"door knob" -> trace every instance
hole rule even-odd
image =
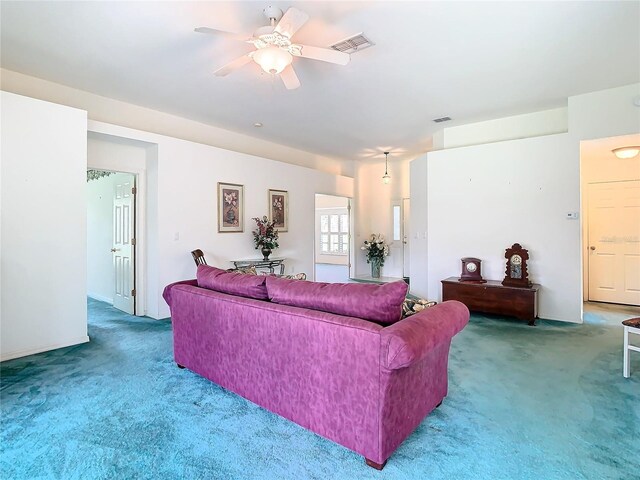
[[[593,246],[588,247],[591,249],[589,250],[596,250],[596,248],[597,247]]]
[[[118,249],[114,248],[112,248],[111,251],[112,252],[114,253],[118,251]]]

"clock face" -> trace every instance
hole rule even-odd
[[[467,272],[472,273],[476,272],[477,268],[477,265],[474,263],[468,263],[467,265],[466,263],[466,268]]]
[[[520,255],[516,254],[511,257],[510,277],[514,279],[522,279],[522,259]]]

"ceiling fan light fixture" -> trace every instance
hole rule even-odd
[[[616,157],[620,159],[628,159],[632,158],[636,156],[640,153],[640,146],[628,146],[626,147],[622,147],[616,148],[612,150]]]
[[[276,46],[267,46],[269,47],[262,48],[256,51],[253,55],[253,60],[266,72],[273,75],[280,74],[286,67],[292,63],[293,57],[290,53]]]

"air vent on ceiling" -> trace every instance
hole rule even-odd
[[[438,123],[446,122],[451,120],[451,118],[447,116],[444,117],[438,118],[437,118],[433,120],[433,122]]]
[[[350,54],[365,49],[374,45],[373,41],[372,43],[362,32],[353,36],[352,36],[340,41],[335,44],[329,47],[333,49],[342,52]]]

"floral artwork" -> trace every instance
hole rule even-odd
[[[280,232],[284,232],[288,231],[288,191],[273,190],[269,190],[269,208],[271,221],[274,223],[274,227],[278,229]]]
[[[243,191],[244,189],[242,185],[218,183],[218,232],[244,232],[243,211]]]

